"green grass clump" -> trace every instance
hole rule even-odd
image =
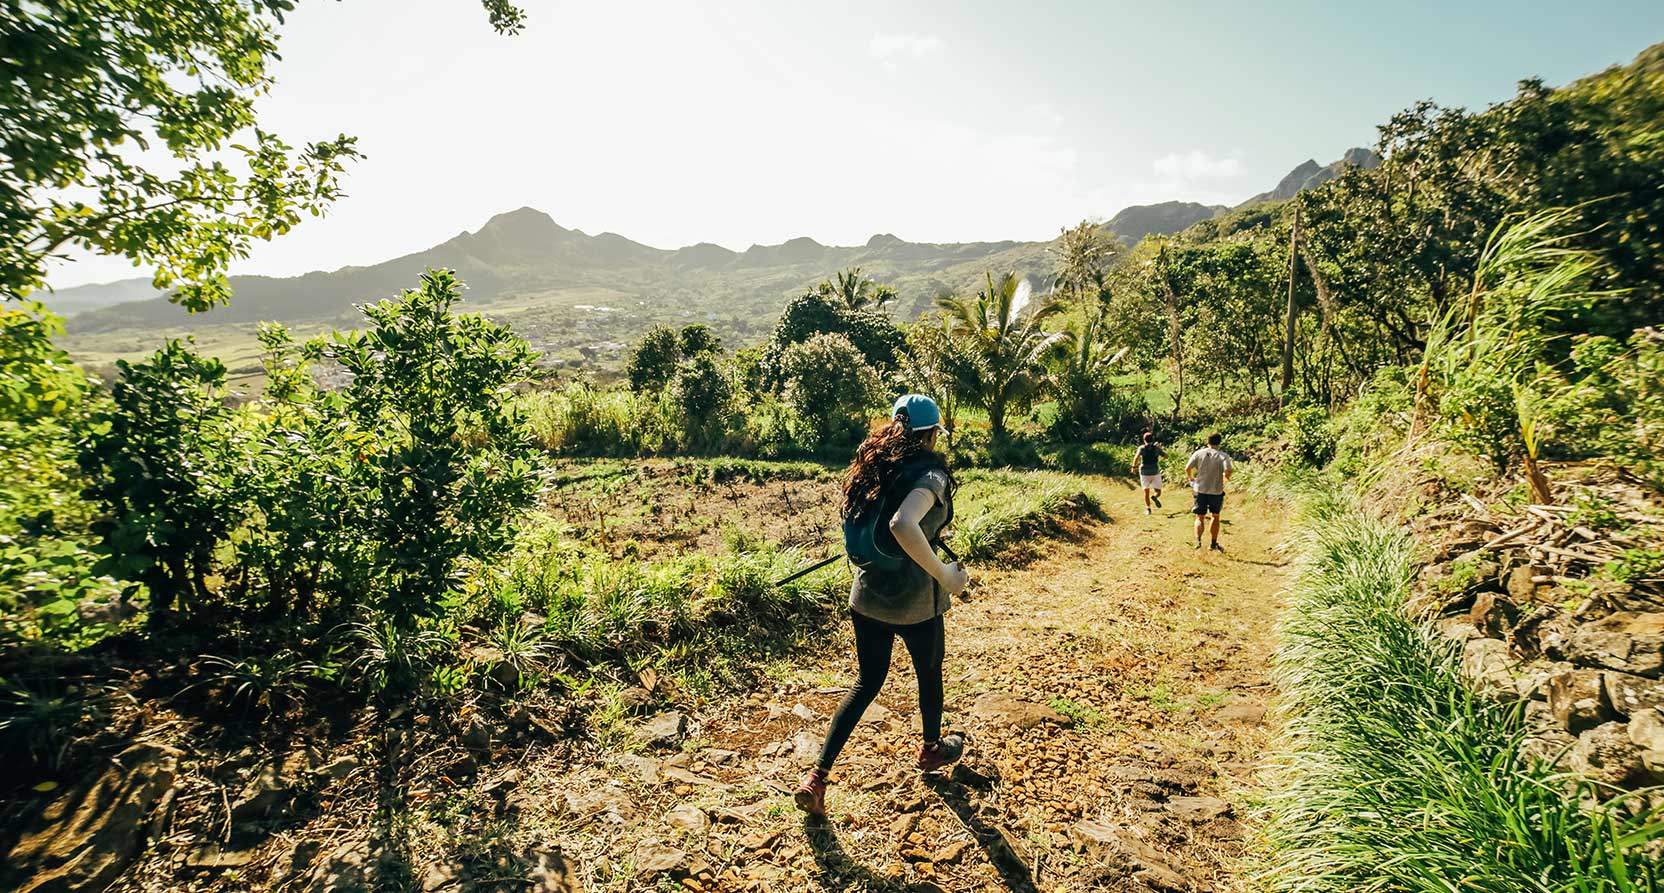
[[[1462,891],[1600,893],[1658,890],[1664,875],[1648,845],[1664,839],[1664,821],[1633,794],[1594,805],[1610,793],[1530,759],[1520,749],[1527,733],[1521,708],[1474,694],[1460,674],[1458,647],[1408,619],[1403,609],[1413,575],[1412,541],[1330,496],[1317,496],[1303,525],[1305,558],[1275,666],[1284,692],[1289,744],[1270,803],[1269,864],[1263,878],[1271,891]]]
[[[972,561],[996,557],[1035,538],[1060,530],[1063,522],[1101,516],[1102,510],[1097,498],[1085,489],[1080,479],[1056,474],[969,470],[957,476],[961,488],[956,497],[956,518],[949,544],[962,559]]]

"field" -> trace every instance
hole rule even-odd
[[[559,877],[590,890],[637,890],[642,872],[669,872],[711,889],[968,889],[1001,884],[1011,889],[1082,890],[1174,877],[1234,890],[1265,742],[1266,662],[1281,571],[1279,506],[1251,496],[1233,513],[1224,556],[1190,551],[1187,515],[1177,507],[1148,518],[1124,482],[1041,473],[966,473],[960,533],[982,529],[989,539],[960,544],[994,553],[978,561],[974,585],[949,615],[948,726],[971,736],[971,757],[947,779],[922,781],[911,771],[912,671],[898,652],[890,683],[849,746],[832,788],[833,824],[802,827],[787,795],[849,678],[848,630],[818,610],[794,615],[794,629],[748,648],[705,651],[674,640],[638,651],[628,665],[591,664],[579,684],[569,662],[558,702],[536,689],[477,697],[450,716],[372,714],[313,729],[238,726],[218,732],[208,704],[192,694],[154,718],[172,730],[154,741],[200,742],[180,768],[172,829],[116,889],[234,889],[244,882],[313,885],[330,875],[491,887],[491,876]],[[825,550],[833,474],[819,465],[714,461],[566,464],[555,469],[542,511],[571,548],[654,569],[706,555],[795,544],[806,559]],[[1039,517],[1047,492],[1074,494]],[[265,796],[274,803],[256,815],[248,798]],[[840,599],[837,568],[827,595]]]

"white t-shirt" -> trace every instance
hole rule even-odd
[[[1193,453],[1187,462],[1186,471],[1195,470],[1195,489],[1197,493],[1208,495],[1223,495],[1225,491],[1225,474],[1233,469],[1232,461],[1224,451],[1210,446],[1205,446]]]

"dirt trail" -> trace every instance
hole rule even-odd
[[[813,758],[828,718],[854,674],[848,650],[783,670],[774,687],[688,717],[681,736],[677,717],[659,718],[668,739],[601,764],[522,767],[509,798],[517,823],[530,823],[566,856],[566,871],[590,889],[801,890],[1239,890],[1244,816],[1266,741],[1267,667],[1284,579],[1282,506],[1249,496],[1231,496],[1222,554],[1191,550],[1187,492],[1172,490],[1166,509],[1148,517],[1124,482],[1095,481],[1112,518],[1046,544],[1024,566],[980,571],[969,597],[948,614],[947,727],[968,735],[968,759],[947,779],[922,779],[910,766],[917,743],[916,689],[904,649],[898,647],[888,685],[845,749],[829,791],[830,824],[807,823],[791,807],[789,793]],[[553,870],[544,889],[561,889]]]

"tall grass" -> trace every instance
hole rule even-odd
[[[1403,609],[1413,572],[1412,543],[1404,534],[1365,516],[1335,496],[1311,496],[1301,529],[1304,558],[1275,666],[1285,697],[1289,749],[1279,760],[1267,831],[1271,849],[1263,880],[1268,890],[1307,893],[1338,891],[1494,891],[1498,893],[1623,893],[1658,890],[1664,877],[1656,851],[1664,837],[1664,821],[1635,795],[1599,803],[1604,792],[1528,759],[1520,750],[1526,732],[1522,709],[1475,695],[1461,676],[1457,646],[1408,619]]]
[[[1059,531],[1065,522],[1101,516],[1101,507],[1096,497],[1085,490],[1077,478],[1061,475],[969,470],[958,475],[961,491],[956,497],[957,518],[949,544],[963,560],[974,561],[997,557],[1038,537]]]

